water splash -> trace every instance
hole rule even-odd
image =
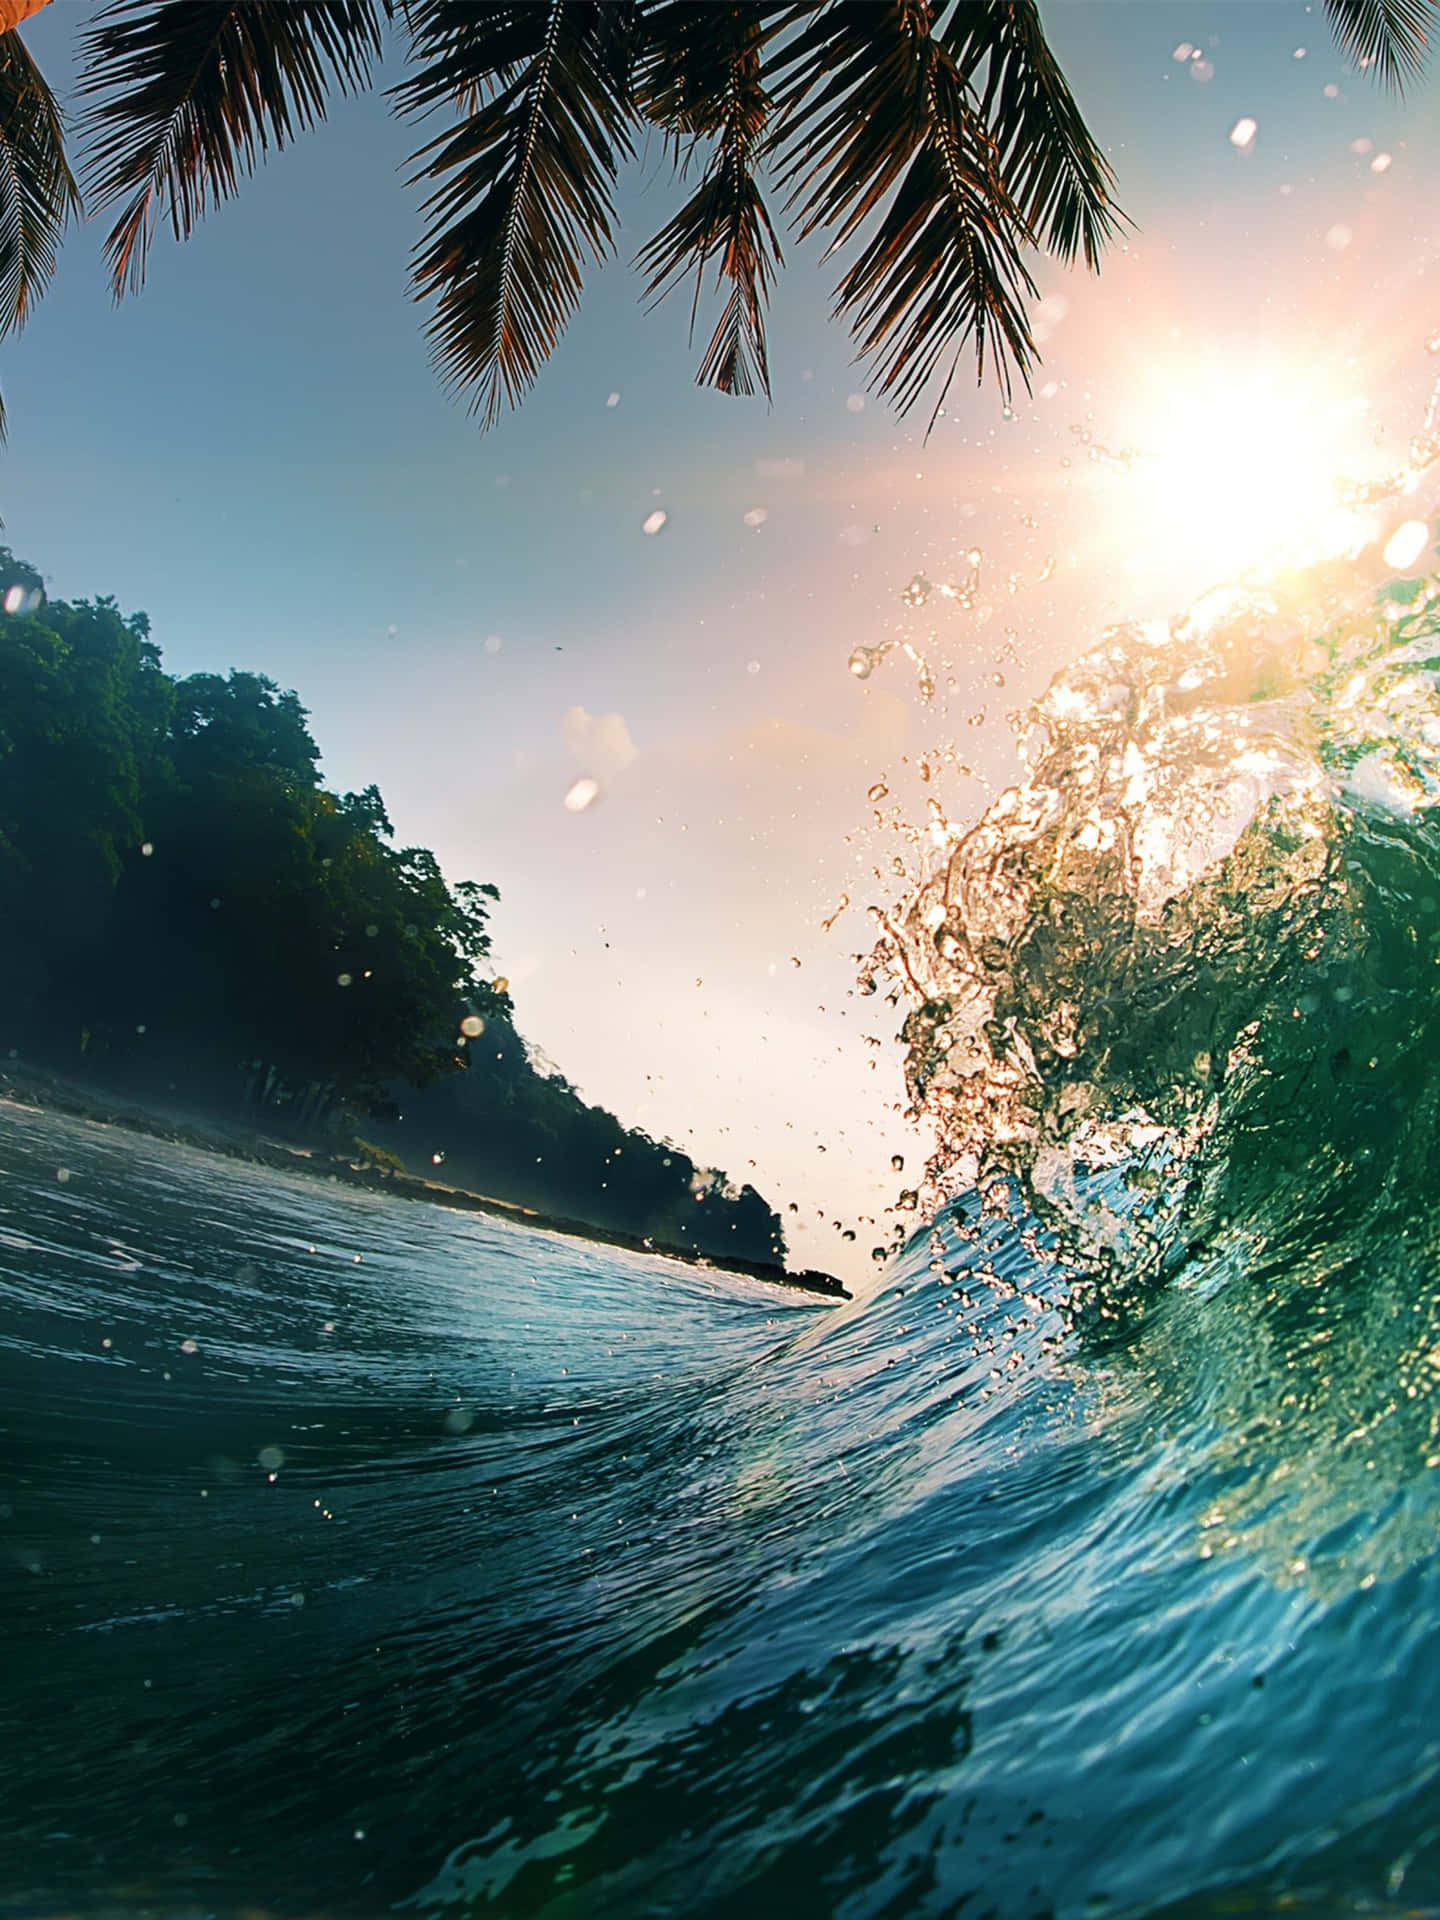
[[[1072,1257],[1104,1267],[1114,1288],[1140,1293],[1175,1254],[1179,1221],[1198,1213],[1238,1132],[1317,1073],[1336,1086],[1404,1029],[1408,1046],[1431,1049],[1431,944],[1404,960],[1423,902],[1435,913],[1440,855],[1440,579],[1388,579],[1374,549],[1364,561],[1336,561],[1270,584],[1217,590],[1175,622],[1117,628],[1055,680],[1027,715],[1026,772],[966,831],[915,837],[917,862],[902,900],[876,914],[880,934],[861,981],[904,1004],[910,1112],[936,1126],[939,1144],[917,1194],[927,1217],[966,1189],[994,1190],[1057,1226]],[[1429,521],[1408,518],[1384,549],[1387,562],[1410,564],[1430,537]],[[1324,1122],[1337,1163],[1348,1124],[1333,1114]]]

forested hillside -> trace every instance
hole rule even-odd
[[[256,673],[167,675],[144,614],[123,615],[112,600],[49,600],[37,571],[0,548],[0,1052],[153,1100],[176,1100],[352,1152],[357,1134],[397,1154],[407,1167],[503,1198],[659,1242],[761,1261],[784,1259],[780,1221],[760,1196],[586,1104],[559,1074],[537,1070],[517,1029],[508,990],[491,965],[492,885],[446,881],[429,849],[398,846],[378,789],[335,795],[319,779],[320,754],[297,696]]]

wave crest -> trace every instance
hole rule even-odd
[[[1319,1200],[1374,1178],[1378,1144],[1392,1157],[1431,1097],[1440,934],[1440,585],[1432,578],[1378,583],[1355,566],[1212,595],[1173,625],[1119,628],[1055,679],[1033,710],[1025,778],[1000,796],[968,833],[947,836],[906,900],[886,918],[867,975],[887,977],[911,1006],[904,1028],[910,1101],[938,1133],[921,1202],[930,1214],[964,1188],[1007,1188],[1058,1227],[1067,1246],[1139,1283],[1241,1220],[1270,1232],[1287,1178],[1324,1176]]]

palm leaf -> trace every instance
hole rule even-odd
[[[17,31],[0,33],[0,335],[21,328],[55,269],[59,239],[71,214],[78,210],[79,196],[65,156],[63,125],[57,103]],[[5,410],[0,400],[0,440],[5,434]]]
[[[1044,36],[1035,0],[1007,0],[1006,5],[959,5],[937,35],[967,86],[975,87],[985,69],[979,112],[996,144],[1001,174],[1009,195],[1024,218],[1031,240],[1069,264],[1079,252],[1091,270],[1098,269],[1101,251],[1121,220],[1111,201],[1115,177],[1088,130]]]
[[[1036,291],[1021,255],[1032,229],[1003,177],[1003,147],[987,127],[967,76],[933,29],[946,7],[915,0],[836,0],[835,5],[794,9],[795,31],[776,65],[791,77],[781,94],[783,168],[804,234],[828,228],[835,250],[874,223],[856,261],[836,289],[837,315],[849,315],[861,355],[873,359],[871,385],[890,395],[902,412],[912,405],[953,346],[950,378],[967,341],[973,344],[980,379],[990,360],[1007,395],[1013,367],[1026,382],[1034,350],[1024,304]]]
[[[1428,48],[1429,35],[1436,22],[1437,10],[1432,0],[1325,0],[1327,16],[1340,48],[1361,67],[1374,66],[1382,82],[1399,92],[1407,80],[1419,77]]]
[[[613,250],[613,188],[620,159],[632,152],[630,74],[636,11],[630,0],[531,0],[479,6],[468,0],[413,0],[409,12],[418,73],[394,91],[402,111],[419,114],[446,107],[459,115],[457,124],[418,151],[415,179],[433,184],[425,205],[427,231],[414,260],[416,292],[437,302],[428,328],[440,373],[453,388],[466,391],[487,428],[530,389],[578,303],[585,257],[600,261]]]
[[[85,114],[89,184],[98,206],[123,205],[106,241],[115,294],[140,287],[157,217],[168,217],[175,238],[187,237],[202,214],[230,197],[272,144],[279,150],[324,116],[329,90],[355,91],[365,85],[381,45],[381,19],[376,0],[112,0],[83,39],[85,69],[79,91],[90,103]]]
[[[690,199],[639,254],[637,263],[650,277],[646,292],[657,301],[693,271],[695,278],[692,333],[708,267],[713,262],[717,284],[729,290],[696,380],[729,393],[770,393],[764,310],[774,272],[784,261],[754,170],[765,149],[771,101],[762,79],[762,51],[766,38],[766,8],[743,5],[692,5],[689,0],[664,0],[643,15],[647,44],[640,60],[636,90],[638,105],[671,135],[683,171],[692,153],[709,144],[711,159]]]

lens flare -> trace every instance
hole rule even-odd
[[[1372,465],[1365,441],[1366,400],[1340,383],[1279,366],[1243,374],[1181,366],[1152,379],[1138,399],[1130,427],[1137,452],[1121,508],[1132,530],[1131,553],[1138,569],[1144,571],[1147,553],[1173,551],[1176,542],[1202,557],[1212,578],[1227,578],[1267,564],[1305,563],[1357,549],[1374,533],[1367,520],[1342,503],[1343,487]]]

